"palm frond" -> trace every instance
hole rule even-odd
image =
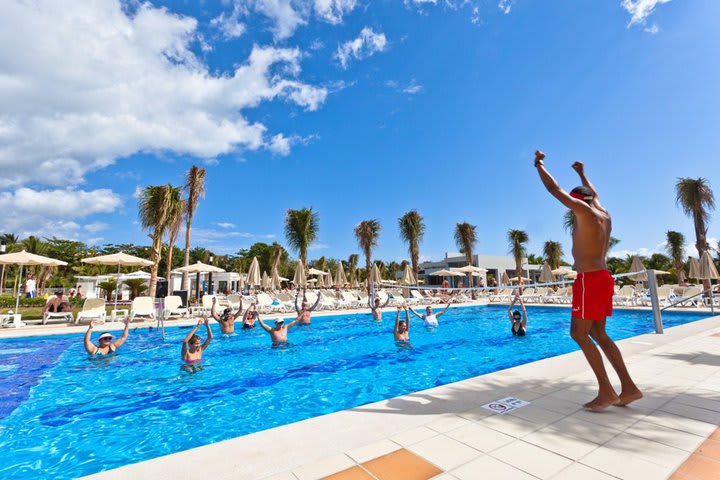
[[[291,248],[297,251],[301,261],[307,265],[307,249],[317,238],[319,227],[318,213],[313,212],[312,208],[304,208],[299,210],[293,210],[291,209],[286,212],[285,223],[285,237],[288,244]]]

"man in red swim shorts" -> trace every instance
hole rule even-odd
[[[583,163],[577,161],[571,166],[579,175],[582,185],[566,193],[544,167],[544,153],[535,151],[535,166],[544,185],[551,194],[574,213],[573,240],[572,254],[578,275],[573,287],[573,298],[571,320],[571,336],[581,348],[597,379],[599,391],[597,397],[583,406],[590,410],[602,410],[611,405],[623,406],[642,398],[642,393],[631,379],[619,349],[605,331],[606,317],[611,316],[614,281],[606,267],[606,258],[612,226],[610,215],[600,204],[596,190],[585,176]],[[621,394],[617,394],[609,380],[600,352],[592,340],[598,344],[619,376],[621,383]]]

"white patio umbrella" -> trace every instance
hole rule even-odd
[[[254,257],[249,268],[246,280],[246,283],[250,286],[254,287],[257,286],[261,286],[261,274],[259,264],[257,257]]]
[[[506,271],[503,271],[501,275],[500,284],[503,285],[507,285],[511,284],[510,279]]]
[[[134,266],[142,267],[153,266],[153,261],[127,254],[123,252],[118,252],[118,253],[86,258],[81,260],[81,262],[94,265],[100,265],[117,266],[117,270],[118,278],[120,275],[120,268]],[[115,298],[113,310],[117,310],[118,293],[119,285],[115,290]]]
[[[360,288],[360,285],[357,279],[358,278],[354,278],[352,284],[351,282],[351,287],[354,289]]]
[[[20,286],[22,282],[23,267],[27,265],[31,266],[35,265],[50,266],[62,266],[67,265],[67,263],[59,260],[27,252],[26,250],[21,250],[23,251],[0,255],[0,264],[8,265],[12,264],[20,266],[18,277],[18,283],[15,312],[16,313],[19,306],[20,294]]]
[[[629,272],[640,272],[635,275],[630,275],[629,278],[638,282],[647,281],[647,277],[646,268],[638,255],[633,258]]]
[[[416,285],[417,283],[416,279],[413,273],[412,268],[409,264],[406,264],[404,269],[402,278],[400,280],[400,284],[411,285]]]
[[[431,273],[430,275],[435,276],[464,276],[466,275],[462,272],[444,269],[443,270],[439,270]]]
[[[310,275],[317,275],[322,276],[327,274],[324,271],[313,268],[310,268],[307,273]]]
[[[540,282],[545,283],[553,282],[555,279],[550,266],[546,261],[543,265],[539,279]]]
[[[711,256],[707,249],[703,254],[700,260],[699,265],[699,273],[698,280],[717,280],[720,276]]]
[[[334,281],[334,286],[339,289],[344,287],[348,282],[344,270],[343,264],[340,260],[338,263],[338,269],[337,269]]]
[[[530,279],[526,277],[520,277],[516,276],[509,278],[510,282],[521,282],[530,281]]]
[[[382,280],[379,268],[378,269],[377,263],[373,263],[373,265],[371,271],[371,278],[372,282],[378,284],[382,282]]]
[[[271,280],[271,288],[274,289],[280,289],[281,285],[281,282],[283,279],[279,274],[277,266],[274,266],[272,271]]]
[[[481,274],[486,272],[487,270],[486,269],[481,267],[477,267],[473,265],[469,265],[462,267],[453,269],[453,271],[455,271],[467,273],[476,273]],[[473,276],[477,276],[479,275],[475,275]]]
[[[298,288],[307,286],[307,281],[305,265],[299,261],[296,267],[294,276],[293,280],[293,284]]]
[[[199,300],[200,296],[200,274],[205,273],[221,273],[226,271],[219,267],[212,266],[199,261],[198,260],[195,264],[191,264],[187,266],[181,267],[175,270],[175,272],[184,273],[192,273],[196,274],[196,300]]]
[[[261,278],[261,284],[262,288],[267,289],[269,289],[271,285],[271,279],[268,275],[266,271],[263,271]]]
[[[574,271],[573,270],[566,267],[561,266],[561,267],[551,270],[551,274],[561,276],[567,275]]]

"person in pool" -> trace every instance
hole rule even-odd
[[[520,293],[516,291],[514,297],[509,306],[508,310],[508,314],[512,323],[511,330],[513,336],[526,336],[527,318],[528,318],[526,309]],[[512,308],[517,304],[518,304],[522,311]]]
[[[598,384],[598,395],[583,406],[590,410],[602,410],[612,405],[624,406],[643,397],[642,393],[631,378],[619,348],[606,332],[606,318],[612,315],[614,287],[614,280],[607,268],[606,259],[611,237],[612,223],[609,212],[600,204],[597,191],[585,175],[583,162],[574,162],[572,167],[578,175],[582,184],[568,193],[562,189],[544,166],[545,154],[538,150],[535,154],[534,165],[543,184],[551,195],[574,213],[572,254],[578,274],[573,285],[570,335],[579,346],[596,377]],[[621,394],[616,393],[609,378],[601,355],[595,342],[602,350],[619,377],[621,384]]]
[[[271,338],[273,346],[278,346],[285,345],[288,343],[287,336],[287,331],[300,321],[296,319],[284,326],[284,319],[280,317],[276,317],[274,328],[267,325],[263,321],[259,316],[256,316],[257,321],[266,332],[268,332]]]
[[[98,339],[98,345],[95,345],[91,340],[91,334],[94,327],[95,323],[91,321],[84,338],[84,347],[88,354],[93,357],[99,357],[112,355],[116,353],[117,349],[121,347],[125,342],[128,336],[130,320],[126,315],[124,322],[125,326],[123,332],[120,338],[113,342],[113,335],[108,332],[101,333]]]
[[[408,306],[398,306],[396,316],[394,328],[394,339],[396,342],[409,343],[410,318],[409,317]],[[405,310],[405,320],[400,320],[400,316],[401,310]]]
[[[300,295],[297,296],[295,302],[295,307],[297,315],[296,319],[293,323],[293,325],[296,321],[299,325],[310,325],[311,321],[311,312],[315,310],[320,300],[320,295],[316,296],[318,297],[314,305],[311,308],[306,300],[305,291],[303,291],[302,301],[301,308],[298,307],[297,302]]]
[[[445,313],[449,308],[451,299],[448,297],[446,306],[444,310],[435,315],[431,306],[426,306],[426,311],[424,315],[418,314],[415,310],[410,307],[409,310],[411,312],[419,318],[423,320],[425,326],[433,328],[438,326],[438,318]]]
[[[183,341],[181,351],[181,357],[184,363],[183,369],[190,372],[194,372],[200,369],[200,364],[204,352],[212,341],[213,336],[212,331],[209,325],[209,319],[204,315],[198,322],[196,326],[188,334]],[[196,332],[204,323],[207,334],[207,339],[203,342]]]
[[[258,313],[256,309],[256,304],[254,301],[248,309],[247,309],[245,314],[243,318],[243,322],[242,329],[246,330],[255,328],[255,322],[258,317]]]
[[[222,314],[218,315],[215,310],[217,298],[213,296],[211,312],[212,317],[220,324],[220,328],[223,334],[234,334],[235,322],[242,314],[242,302],[240,302],[240,306],[237,312],[233,314],[230,307],[225,308]]]
[[[380,299],[375,296],[374,301],[368,298],[368,303],[372,314],[373,320],[378,321],[382,321],[382,313],[381,309],[386,307],[390,300],[390,296],[388,296],[386,301],[382,306],[380,303]]]

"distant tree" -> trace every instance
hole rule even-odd
[[[301,262],[307,266],[307,251],[309,246],[317,239],[319,228],[319,223],[318,214],[313,212],[312,208],[304,208],[299,210],[287,210],[285,218],[285,235],[287,243],[291,248],[297,251]]]
[[[700,257],[709,247],[707,240],[707,227],[710,217],[710,211],[714,209],[714,195],[707,180],[703,178],[691,179],[693,178],[678,178],[676,185],[676,203],[680,206],[684,213],[693,219],[696,237],[696,248]],[[710,280],[703,280],[704,289],[710,289]]]
[[[175,251],[175,242],[182,226],[183,214],[188,211],[186,202],[182,197],[182,191],[180,187],[171,187],[177,191],[171,193],[172,202],[168,209],[168,224],[167,228],[168,244],[166,252],[166,279],[170,282],[171,276],[171,272],[173,268],[173,255]],[[186,224],[186,239],[189,226],[188,228]]]
[[[113,292],[117,289],[117,280],[113,279],[111,279],[98,283],[98,288],[105,294],[105,298],[108,303],[112,301],[112,296]]]
[[[516,266],[516,274],[518,277],[522,277],[522,260],[527,254],[527,252],[525,244],[529,241],[529,237],[525,231],[510,229],[507,234],[507,238],[510,246],[510,252],[514,258]]]
[[[559,268],[563,255],[564,255],[561,243],[557,241],[548,240],[544,244],[543,250],[543,254],[552,269],[556,269]]]
[[[190,265],[191,235],[192,223],[200,198],[205,197],[205,185],[206,169],[193,165],[188,171],[185,178],[184,189],[186,195],[185,200],[185,222],[186,226],[184,256],[184,266]],[[181,285],[183,290],[189,290],[189,278],[187,273],[183,273]]]
[[[145,291],[147,290],[146,279],[129,279],[122,282],[131,289],[131,300],[141,295]]]
[[[372,266],[372,250],[376,247],[381,227],[380,222],[376,219],[361,221],[354,230],[358,243],[364,254],[366,262],[365,276],[369,292],[369,283],[370,273]]]
[[[425,230],[425,226],[423,218],[416,210],[411,210],[398,219],[398,225],[401,239],[408,245],[408,250],[412,264],[413,272],[417,282],[419,270],[419,245],[424,236]]]
[[[684,250],[685,238],[682,233],[675,231],[666,231],[666,250],[671,258],[676,274],[678,283],[682,283],[685,281],[684,260]]]
[[[463,223],[457,223],[455,227],[454,238],[456,245],[461,253],[464,254],[466,263],[469,266],[473,265],[474,248],[477,240],[476,226],[464,221]],[[473,289],[473,275],[468,272],[468,286]],[[475,297],[475,290],[471,290],[471,295],[474,300]]]
[[[357,276],[357,267],[359,260],[359,254],[351,254],[348,258],[349,271],[349,275],[348,279],[351,283],[357,279],[356,274]]]

